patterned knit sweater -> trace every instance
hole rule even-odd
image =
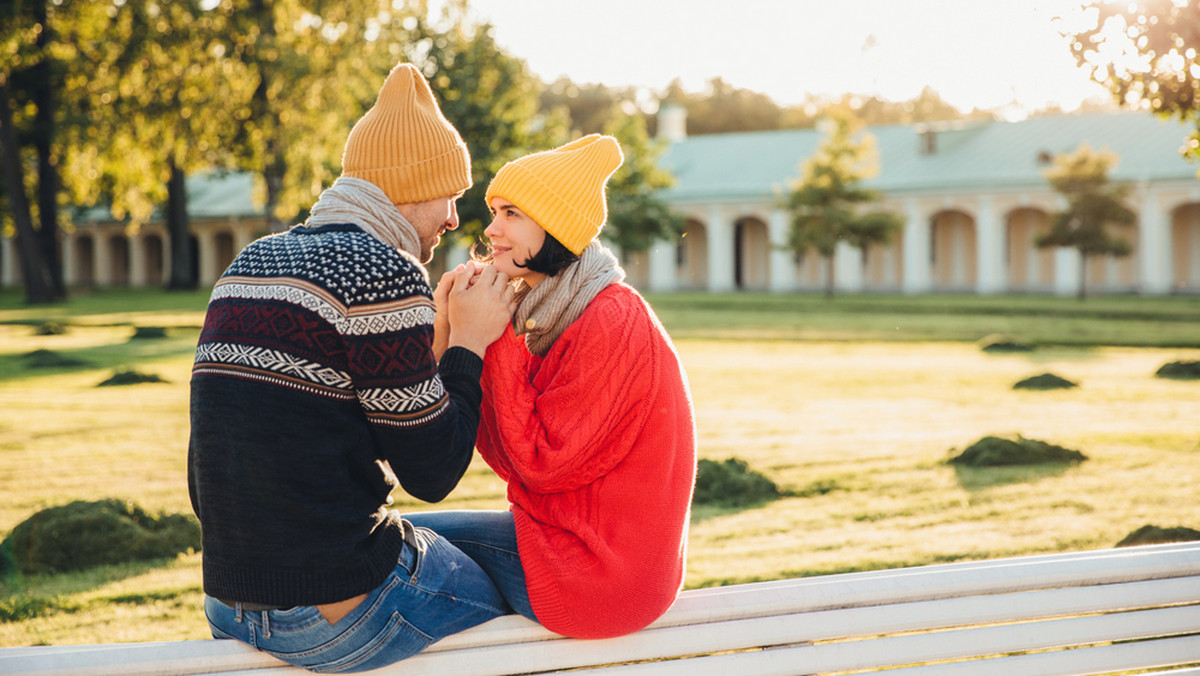
[[[484,392],[478,447],[482,456],[506,482],[531,604],[540,622],[554,632],[580,638],[605,638],[639,630],[660,616],[675,599],[684,578],[687,530],[696,467],[695,420],[685,375],[670,339],[645,301],[631,287],[619,282],[604,289],[554,343],[543,359],[531,354],[510,329],[486,353],[483,381]]]
[[[460,347],[447,350],[438,367],[431,350],[435,310],[425,272],[418,262],[351,225],[301,226],[254,242],[239,255],[214,288],[199,342],[191,382],[191,432],[187,473],[192,505],[202,524],[204,591],[220,599],[288,606],[336,602],[376,588],[394,568],[404,536],[404,523],[387,506],[396,483],[418,499],[438,502],[458,483],[472,456],[478,422],[480,357]]]

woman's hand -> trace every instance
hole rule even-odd
[[[435,303],[439,303],[438,296],[444,297],[438,308],[438,317],[445,315],[449,329],[446,347],[459,346],[469,349],[482,357],[489,345],[502,335],[515,310],[515,292],[507,275],[496,270],[494,266],[470,263],[458,267],[444,275],[435,294]],[[437,320],[435,320],[435,354],[437,349]]]

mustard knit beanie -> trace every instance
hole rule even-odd
[[[619,143],[611,136],[592,134],[555,149],[524,156],[504,165],[489,184],[485,198],[489,204],[495,195],[509,200],[528,215],[569,250],[578,255],[597,237],[607,218],[605,183],[624,160]]]
[[[469,151],[458,132],[443,115],[425,78],[413,65],[402,63],[393,68],[384,82],[375,105],[355,124],[347,139],[342,160],[342,175],[367,180],[380,187],[393,203],[415,203],[453,195],[467,190],[472,184]]]

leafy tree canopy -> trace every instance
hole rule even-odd
[[[1078,249],[1083,260],[1080,270],[1079,295],[1082,300],[1086,295],[1086,269],[1088,258],[1099,255],[1126,256],[1131,252],[1131,246],[1126,239],[1111,232],[1110,227],[1128,227],[1136,224],[1136,214],[1123,203],[1128,193],[1128,186],[1113,184],[1108,175],[1118,158],[1110,152],[1094,150],[1085,145],[1071,153],[1058,156],[1045,175],[1052,188],[1066,199],[1066,208],[1053,214],[1050,229],[1035,240],[1037,247],[1066,247]]]
[[[1094,0],[1087,7],[1089,22],[1088,27],[1072,35],[1071,49],[1080,66],[1090,68],[1092,78],[1109,89],[1120,103],[1127,105],[1144,105],[1162,115],[1196,123],[1197,129],[1185,145],[1185,153],[1200,160],[1200,0],[1135,0],[1119,3]]]
[[[862,186],[862,182],[876,172],[874,138],[868,135],[856,138],[862,125],[847,108],[835,108],[821,125],[826,137],[812,157],[803,163],[800,177],[786,197],[786,205],[791,214],[791,228],[787,245],[800,257],[814,251],[827,260],[826,294],[832,295],[834,278],[833,259],[838,243],[843,241],[864,250],[872,243],[886,244],[903,225],[902,219],[890,213],[863,209],[866,205],[879,199],[878,193]]]

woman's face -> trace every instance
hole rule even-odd
[[[493,253],[493,263],[498,271],[503,272],[514,278],[525,278],[527,283],[536,283],[531,277],[536,276],[540,278],[540,273],[531,272],[516,264],[523,264],[535,255],[542,248],[546,235],[546,231],[530,217],[505,198],[496,195],[488,204],[493,217],[491,224],[485,229],[484,234],[489,237]]]

